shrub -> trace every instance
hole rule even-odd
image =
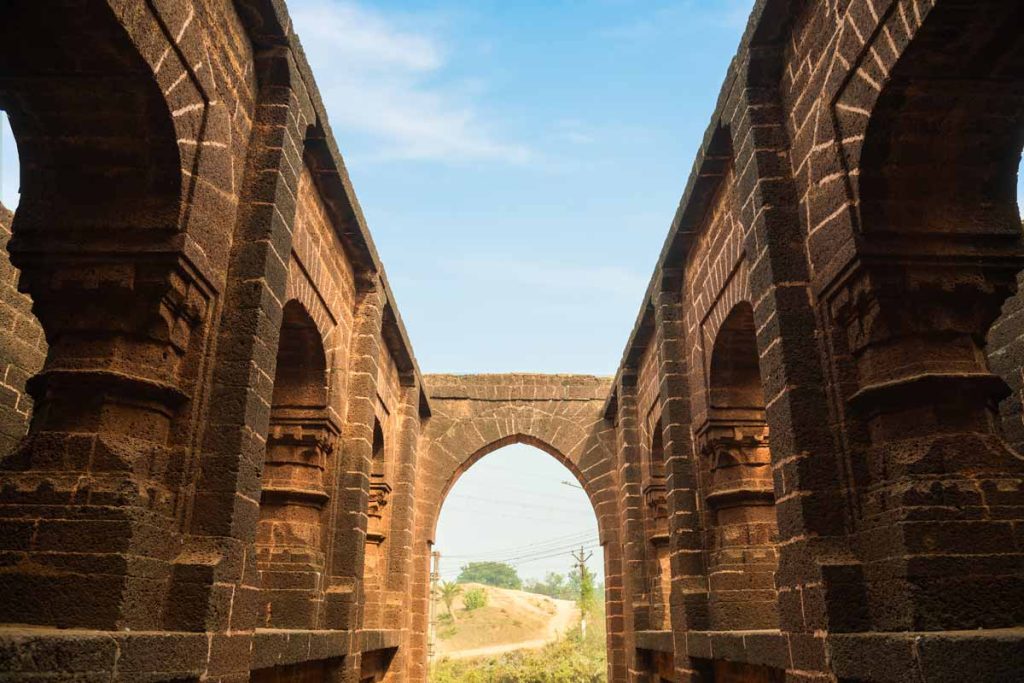
[[[465,592],[463,599],[464,606],[467,611],[472,611],[484,607],[487,603],[487,597],[485,592],[481,589],[478,588]]]

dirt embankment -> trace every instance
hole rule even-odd
[[[579,612],[573,601],[560,600],[522,591],[497,588],[475,584],[464,584],[462,593],[452,605],[453,621],[443,618],[438,623],[437,651],[439,656],[457,659],[499,655],[512,650],[541,648],[576,625],[579,618]],[[465,611],[463,595],[476,588],[484,590],[487,595],[487,605],[472,611]],[[439,604],[439,615],[446,615],[447,611],[443,604]]]

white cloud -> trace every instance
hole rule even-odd
[[[377,150],[373,157],[385,160],[436,160],[449,162],[492,161],[523,164],[532,157],[528,147],[501,139],[484,121],[477,98],[483,88],[479,82],[446,80],[446,52],[439,39],[411,21],[403,25],[402,17],[388,16],[347,0],[307,0],[291,3],[294,23],[312,65],[333,126],[337,130],[370,135]]]

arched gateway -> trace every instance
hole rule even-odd
[[[615,428],[604,416],[604,407],[611,385],[611,379],[574,375],[427,375],[423,381],[431,398],[432,416],[421,437],[415,505],[412,652],[425,648],[429,598],[429,556],[440,511],[448,492],[466,470],[486,455],[512,443],[525,443],[549,453],[572,472],[587,494],[597,516],[600,540],[605,552],[608,650],[610,670],[623,666],[622,541],[617,522],[617,484]],[[425,657],[413,657],[413,669],[425,665]]]

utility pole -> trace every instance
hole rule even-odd
[[[576,561],[576,565],[580,572],[580,589],[581,633],[581,639],[585,640],[586,636],[587,606],[585,603],[585,597],[583,593],[585,589],[588,573],[586,562],[592,557],[593,553],[585,553],[584,546],[581,545],[578,553],[571,553],[573,557]]]
[[[433,667],[436,650],[437,612],[438,584],[440,577],[440,560],[441,554],[438,550],[431,553],[432,565],[430,576],[430,593],[429,616],[428,639],[428,674]]]

